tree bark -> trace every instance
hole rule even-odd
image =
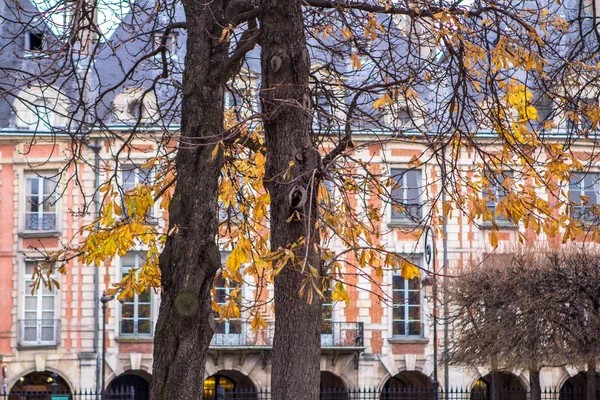
[[[223,100],[224,86],[222,70],[227,60],[227,42],[218,42],[223,26],[223,1],[199,2],[184,0],[188,26],[187,49],[183,86],[181,138],[176,158],[177,184],[169,209],[169,235],[160,258],[161,280],[163,289],[154,342],[154,356],[151,400],[175,400],[202,399],[206,352],[213,335],[214,315],[211,306],[211,290],[213,279],[221,263],[220,252],[216,240],[218,225],[217,203],[219,175],[223,162],[222,156],[213,157],[211,153],[223,130]]]
[[[310,63],[304,32],[301,2],[282,0],[261,0],[259,13],[261,24],[261,63],[262,83],[261,98],[264,121],[266,152],[266,163],[265,186],[271,195],[271,245],[273,250],[295,243],[305,236],[307,244],[297,251],[298,262],[288,264],[274,279],[275,329],[271,382],[272,400],[319,400],[320,364],[321,298],[315,294],[311,302],[307,301],[307,293],[312,290],[308,283],[302,297],[299,292],[310,269],[308,263],[322,273],[322,263],[312,244],[318,241],[318,235],[315,229],[317,206],[316,197],[321,161],[320,155],[312,139],[311,126],[309,77]],[[297,216],[290,219],[295,210],[299,211]],[[321,287],[320,279],[315,278],[316,284]],[[300,204],[303,190],[305,202]],[[286,172],[293,163],[288,176]]]
[[[589,400],[596,400],[597,384],[597,378],[596,363],[595,359],[588,361],[587,369],[587,378],[586,391],[587,393],[586,398]]]
[[[540,374],[540,370],[538,369],[531,369],[529,370],[530,382],[530,386],[531,400],[541,400],[541,395]]]

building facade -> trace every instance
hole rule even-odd
[[[98,267],[71,260],[65,273],[56,276],[61,288],[31,290],[31,275],[41,255],[37,249],[58,250],[84,226],[94,221],[94,209],[83,209],[97,193],[98,185],[115,172],[123,188],[128,189],[151,178],[143,166],[155,142],[153,135],[157,127],[152,118],[158,106],[156,97],[133,85],[101,101],[96,112],[104,118],[97,131],[88,132],[88,145],[80,150],[79,162],[65,164],[65,154],[75,153],[69,134],[69,98],[51,84],[45,87],[31,86],[12,94],[0,109],[0,336],[0,368],[4,368],[5,390],[42,390],[54,381],[69,391],[101,387],[135,386],[137,399],[146,399],[152,376],[153,336],[161,293],[146,291],[121,301],[107,301],[105,327],[102,318],[101,294],[131,269],[140,265],[141,253],[132,251]],[[389,270],[380,278],[369,265],[348,286],[349,305],[325,300],[321,345],[321,386],[333,388],[362,388],[431,387],[434,379],[434,351],[445,348],[443,310],[438,312],[438,343],[433,342],[433,288],[426,268],[445,265],[451,276],[492,251],[490,244],[491,226],[454,211],[446,222],[446,238],[436,237],[434,261],[426,263],[424,238],[414,234],[424,227],[415,222],[439,204],[442,171],[437,163],[414,166],[413,159],[432,151],[423,144],[408,140],[387,140],[369,144],[373,138],[367,132],[357,138],[356,158],[368,161],[372,170],[387,173],[403,190],[391,194],[408,206],[401,212],[380,201],[374,205],[385,210],[381,223],[381,243],[387,251],[404,255],[423,268],[422,277],[408,280]],[[215,335],[209,349],[206,371],[196,371],[208,390],[237,388],[266,389],[270,386],[273,314],[267,309],[261,311],[270,325],[266,330],[252,331],[247,314],[237,320],[215,321]],[[5,46],[0,59],[3,66],[32,72],[34,64],[51,61],[39,53],[53,45],[47,28],[34,18],[29,28],[15,34],[18,40]],[[471,388],[486,382],[488,368],[447,366],[439,362],[438,373],[441,386]],[[542,369],[541,386],[559,390],[566,385],[581,387],[585,366],[564,366]],[[119,48],[103,46],[96,62],[98,86],[112,85],[120,54],[132,54],[130,42]],[[118,143],[101,133],[103,129],[126,133],[129,125],[140,122],[147,128],[131,142],[127,159],[119,168],[106,162],[118,149]],[[500,221],[499,248],[511,248],[521,233],[533,243],[560,246],[558,239],[536,236],[532,229]],[[587,176],[568,189],[573,197],[591,193],[593,203],[598,201],[600,164],[595,160]],[[473,178],[473,167],[478,161],[477,154],[464,148],[453,160],[467,181]],[[529,388],[527,371],[504,371],[505,386]],[[184,58],[180,36],[169,41],[171,63]],[[216,281],[216,303],[224,300],[233,288]],[[572,147],[584,155],[593,144],[581,142]],[[256,70],[240,85],[256,86]],[[1,38],[12,33],[9,23],[0,24]],[[158,206],[154,213],[160,227],[166,228]],[[403,109],[414,123],[418,110]],[[116,26],[106,29],[116,36],[125,28]],[[236,104],[236,97],[227,95],[226,106]],[[503,197],[501,186],[491,188],[498,198]],[[0,14],[7,14],[9,6],[3,2]],[[27,2],[30,12],[35,14],[35,4]],[[149,64],[148,71],[156,71],[157,66]],[[106,353],[103,365],[102,350],[105,345]]]

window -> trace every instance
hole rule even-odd
[[[333,306],[334,304],[332,298],[333,293],[331,288],[328,288],[323,291],[324,298],[322,304],[322,322],[321,335],[333,335]]]
[[[220,274],[215,278],[215,282],[214,284],[216,292],[215,302],[220,306],[228,303],[230,297],[235,289],[239,288],[239,284],[234,282],[227,282]],[[242,332],[242,326],[241,319],[232,318],[228,320],[224,319],[221,320],[219,313],[215,313],[215,319],[216,325],[215,334],[228,335],[240,335]],[[241,304],[242,298],[241,289],[238,293],[237,302]]]
[[[513,175],[511,171],[505,171],[501,174],[495,173],[486,175],[489,182],[488,187],[483,190],[482,196],[487,199],[486,204],[492,215],[492,219],[498,222],[506,224],[512,224],[506,217],[500,214],[496,214],[496,209],[501,201],[505,198],[508,193],[508,191],[503,185],[507,178],[512,178]]]
[[[51,131],[54,124],[53,114],[50,103],[43,100],[39,100],[34,103],[34,111],[36,118],[35,131]]]
[[[331,126],[335,117],[331,102],[334,96],[325,89],[321,88],[314,91],[313,98],[313,113],[314,117],[313,121],[313,125],[322,127],[326,128]]]
[[[587,115],[594,112],[599,104],[598,98],[590,97],[584,97],[579,99],[579,101],[572,101],[566,105],[567,114],[571,116],[576,116],[577,121],[567,117],[567,128],[568,132],[587,131],[591,130],[593,127],[593,122]],[[574,102],[579,104],[577,105],[573,104]]]
[[[392,332],[393,336],[422,336],[423,332],[422,328],[421,289],[421,285],[420,278],[409,279],[405,279],[400,275],[394,274],[392,280],[393,303],[392,328]]]
[[[420,197],[421,175],[421,171],[416,169],[392,169],[391,172],[394,185],[392,189],[392,209],[391,214],[392,218],[392,222],[396,221],[409,220],[416,222],[421,218],[421,202]]]
[[[591,221],[595,220],[597,216],[592,210],[592,206],[598,203],[599,184],[600,174],[596,173],[585,173],[587,174],[573,175],[569,185],[569,200],[574,204],[573,207],[572,217],[580,219],[584,221]]]
[[[33,283],[32,277],[37,262],[28,259],[25,263],[24,284],[23,314],[24,318],[20,325],[20,344],[25,346],[52,345],[58,344],[59,340],[59,336],[58,321],[56,317],[56,289],[50,291],[47,287],[43,285],[32,294],[31,287]]]
[[[124,336],[151,336],[153,328],[152,307],[152,290],[148,288],[139,294],[135,294],[131,297],[125,298],[121,305],[120,322],[120,334]],[[144,264],[144,260],[139,253],[129,252],[121,259],[121,277],[125,277],[133,269],[137,270]]]
[[[57,231],[57,210],[56,203],[58,197],[56,191],[57,185],[53,178],[34,175],[30,175],[25,178],[26,186],[25,230],[30,231]]]
[[[138,185],[149,185],[153,183],[154,177],[153,171],[150,169],[145,169],[138,167],[134,165],[124,165],[122,168],[122,189],[124,194],[134,189]],[[147,215],[147,219],[154,217],[154,207],[151,207]],[[124,210],[127,210],[127,204],[124,205]]]
[[[175,33],[171,32],[167,37],[164,47],[165,47],[167,58],[175,54],[177,46],[177,37]],[[154,50],[158,50],[162,47],[162,43],[164,32],[155,32],[153,36],[153,42]],[[162,57],[161,53],[158,53],[157,57]]]
[[[113,101],[113,109],[116,120],[126,123],[150,123],[158,117],[158,107],[156,98],[153,92],[143,88],[128,88],[121,93],[117,94]]]
[[[44,34],[41,32],[27,32],[25,42],[25,48],[29,51],[40,51],[44,50]]]

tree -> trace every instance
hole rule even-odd
[[[585,200],[565,198],[560,189],[571,181],[570,170],[585,171],[597,155],[576,155],[570,148],[576,138],[594,141],[598,123],[598,106],[583,101],[597,85],[596,25],[584,15],[585,5],[580,3],[568,23],[555,2],[512,1],[501,4],[479,1],[466,5],[456,2],[337,2],[310,0],[302,3],[217,0],[208,4],[182,1],[183,14],[175,2],[133,4],[120,34],[110,41],[93,4],[60,3],[46,13],[50,21],[65,9],[72,15],[68,26],[48,22],[56,31],[48,48],[50,59],[39,62],[36,73],[23,74],[4,59],[4,97],[11,104],[23,84],[42,86],[55,82],[71,107],[63,113],[74,142],[64,173],[85,161],[86,140],[100,138],[119,143],[119,149],[104,162],[115,171],[149,124],[163,128],[162,136],[147,135],[154,153],[143,166],[161,171],[153,182],[125,191],[112,173],[101,184],[101,202],[87,198],[82,213],[92,204],[99,204],[98,217],[86,224],[65,251],[50,255],[46,268],[63,270],[74,257],[97,265],[141,242],[148,246],[147,262],[116,285],[123,297],[147,287],[162,288],[163,294],[156,336],[153,398],[201,398],[198,375],[212,332],[212,304],[224,317],[239,316],[240,308],[233,295],[223,307],[213,305],[209,289],[217,271],[230,282],[243,282],[243,272],[262,285],[274,282],[277,311],[273,387],[276,398],[316,398],[322,287],[332,287],[334,299],[347,302],[346,286],[368,265],[380,276],[386,269],[399,269],[406,278],[419,274],[414,264],[388,250],[382,242],[384,203],[419,224],[434,224],[438,237],[443,234],[441,219],[459,211],[476,223],[491,223],[490,244],[498,246],[498,221],[505,219],[537,233],[574,239],[589,229],[592,240],[599,239],[597,226],[589,227],[568,211],[585,205]],[[424,152],[414,155],[409,168],[429,163],[439,166],[433,179],[440,186],[420,205],[391,178],[387,167],[372,166],[361,153],[370,146],[384,146],[391,141],[423,144]],[[125,111],[134,118],[125,130],[105,129],[106,104],[117,91],[132,85],[143,88],[138,102]],[[226,95],[250,104],[247,88],[235,87],[239,79],[251,81],[258,68],[261,76],[261,110],[238,105],[225,109]],[[170,58],[169,41],[173,31],[186,29],[184,66]],[[146,221],[154,199],[169,213],[169,225],[165,232]],[[8,4],[16,32],[25,28],[37,11]],[[109,80],[94,65],[111,58],[119,65],[119,78]],[[549,138],[561,116],[569,122],[567,139]],[[221,270],[218,241],[230,243],[232,257]],[[477,155],[477,163],[468,171],[457,162],[467,151]],[[343,194],[339,199],[328,199],[326,185],[336,186]],[[40,107],[21,95],[22,102],[39,113]],[[264,326],[259,313],[253,314],[253,326]],[[172,123],[181,120],[180,135],[170,129]],[[542,116],[542,104],[551,103],[554,109]],[[342,250],[330,246],[332,238],[344,244]],[[491,138],[477,134],[484,128],[494,132]],[[219,221],[219,209],[226,208],[227,217]],[[262,67],[253,69],[258,51]],[[157,106],[145,105],[154,96]]]
[[[454,309],[452,321],[455,334],[453,345],[446,356],[453,362],[466,365],[492,365],[492,398],[499,398],[499,388],[494,377],[500,368],[525,368],[529,370],[531,398],[540,399],[540,369],[545,366],[585,363],[588,367],[587,393],[590,400],[596,397],[596,376],[595,361],[599,350],[596,346],[598,334],[597,325],[600,314],[592,305],[596,301],[597,275],[597,257],[590,249],[582,250],[565,249],[558,251],[550,251],[537,248],[487,258],[469,274],[457,279],[450,290]]]

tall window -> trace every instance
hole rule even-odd
[[[393,313],[392,317],[393,331],[393,336],[419,336],[423,335],[422,326],[421,287],[420,278],[417,277],[409,280],[395,274],[392,281],[393,301]]]
[[[151,289],[148,288],[139,294],[135,294],[131,297],[126,298],[121,304],[120,325],[120,334],[124,336],[151,336],[153,327],[152,310],[152,296]],[[128,252],[121,260],[121,277],[128,275],[131,269],[138,269],[143,265],[144,260],[139,253],[133,252]]]
[[[421,186],[421,170],[415,169],[392,169],[391,173],[394,186],[392,189],[392,212],[391,210],[392,221],[410,220],[417,222],[421,217],[421,200],[420,196]]]
[[[505,216],[499,214],[495,215],[495,211],[499,203],[505,198],[509,191],[503,186],[503,184],[506,178],[512,177],[512,171],[505,171],[500,174],[492,174],[488,177],[489,183],[487,188],[485,188],[482,195],[487,198],[486,204],[492,214],[494,220],[502,222],[508,222]]]
[[[215,285],[216,292],[215,302],[220,306],[222,306],[228,302],[233,290],[238,288],[239,284],[232,282],[228,282],[220,275],[215,278]],[[216,312],[215,317],[216,325],[215,334],[230,335],[240,335],[242,332],[242,326],[241,319],[233,318],[228,320],[224,319],[221,320],[220,315]],[[237,301],[241,304],[242,298],[241,289],[238,293]]]
[[[572,217],[581,219],[586,221],[590,221],[596,219],[596,214],[592,210],[592,205],[598,204],[598,201],[600,174],[596,173],[586,173],[571,177],[569,188],[569,200],[574,204]]]
[[[24,288],[24,308],[23,321],[21,322],[20,345],[52,345],[58,343],[58,322],[56,316],[56,292],[49,290],[46,286],[42,285],[39,289],[32,293],[32,286],[33,282],[32,277],[35,267],[35,261],[25,261]]]
[[[321,333],[324,335],[329,335],[333,334],[333,304],[332,295],[333,293],[331,288],[326,288],[323,293],[324,297],[322,304],[322,326]]]
[[[126,193],[134,188],[138,185],[143,184],[148,185],[152,184],[153,178],[153,173],[151,169],[145,169],[138,167],[134,165],[126,165],[122,167],[122,188],[124,193]],[[147,217],[153,218],[154,214],[154,207],[152,207],[148,213]],[[126,203],[124,208],[126,211]]]
[[[25,180],[26,182],[26,199],[25,222],[25,230],[32,231],[53,231],[57,230],[56,220],[57,216],[56,202],[58,197],[56,191],[56,183],[52,178],[34,175],[28,175]]]

